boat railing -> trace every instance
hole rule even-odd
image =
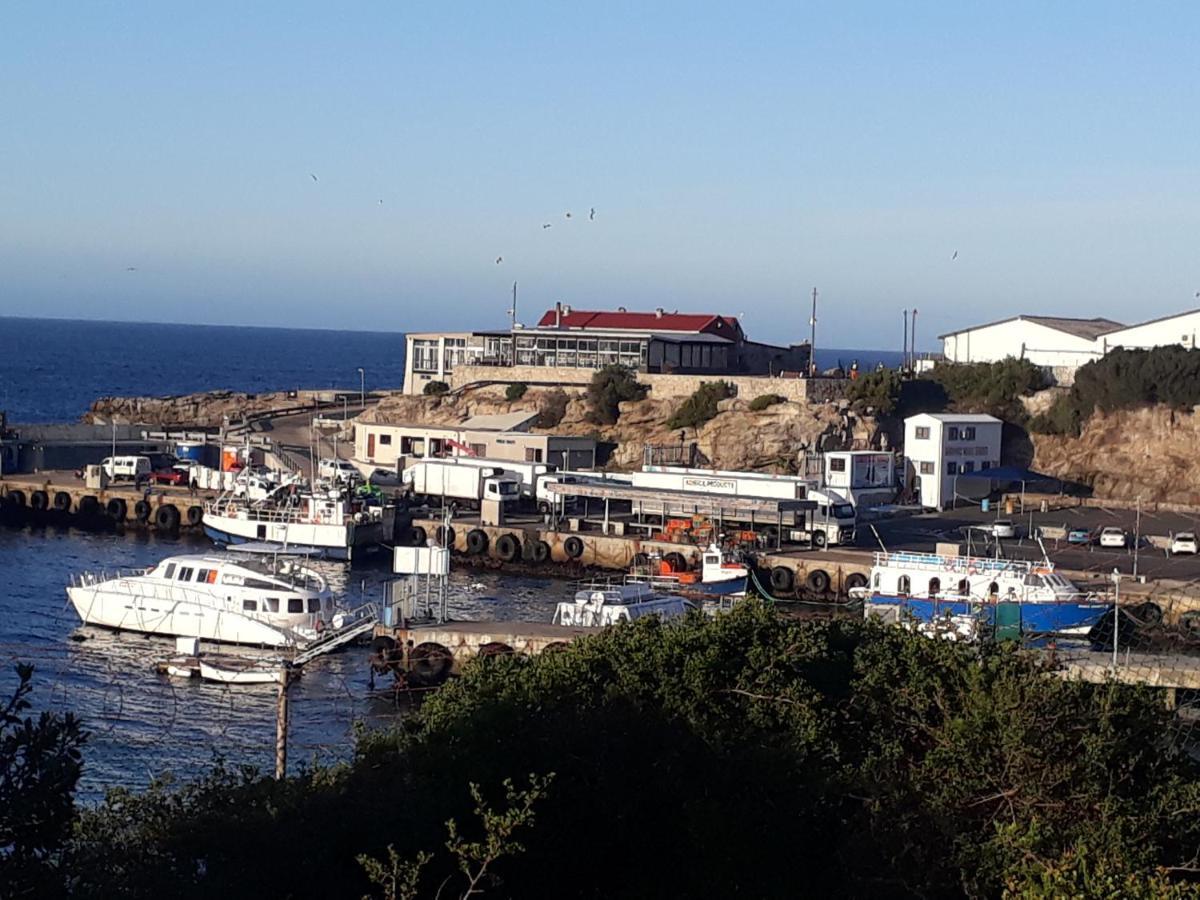
[[[654,588],[658,585],[674,587],[679,586],[677,581],[659,577],[658,584],[651,578],[627,574],[611,576],[598,576],[573,582],[571,586],[574,596],[581,592],[617,592],[624,598],[633,602],[645,599],[658,593]],[[629,587],[637,588],[635,597],[627,597]]]
[[[1023,560],[1011,560],[980,557],[922,553],[917,551],[889,551],[874,553],[874,565],[881,567],[908,568],[918,571],[952,572],[964,574],[979,573],[1009,573],[1024,575],[1032,569],[1033,564]]]

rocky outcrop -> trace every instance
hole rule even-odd
[[[781,472],[793,469],[805,450],[826,450],[876,446],[879,434],[875,419],[853,415],[830,404],[780,403],[758,412],[749,410],[749,401],[739,398],[722,401],[719,414],[698,430],[687,429],[686,442],[696,442],[701,453],[717,468]],[[572,390],[563,421],[549,431],[556,434],[588,436],[616,445],[608,463],[615,469],[635,469],[641,466],[644,444],[679,444],[679,431],[665,425],[680,401],[650,399],[622,404],[618,423],[602,427],[587,421],[587,405],[581,390]],[[459,424],[474,415],[507,413],[522,410],[536,413],[549,389],[530,388],[524,397],[511,403],[505,400],[502,387],[491,386],[442,397],[393,396],[385,399],[362,416],[360,420],[401,424]]]
[[[249,415],[297,407],[312,403],[314,395],[310,392],[281,392],[256,394],[228,391],[212,391],[186,395],[161,397],[103,397],[96,400],[82,418],[83,422],[91,424],[144,424],[165,427],[218,428],[226,421],[238,421]]]
[[[1032,435],[1034,451],[1033,466],[1035,470],[1092,487],[1095,496],[1101,498],[1200,505],[1200,407],[1188,413],[1158,406],[1110,413],[1096,412],[1091,416],[1079,437]]]

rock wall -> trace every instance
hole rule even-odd
[[[695,442],[714,467],[782,472],[795,465],[805,449],[827,450],[877,446],[879,431],[875,420],[839,410],[834,404],[785,402],[755,413],[749,409],[749,399],[736,398],[720,402],[718,415],[697,430],[687,429],[686,442]],[[589,436],[617,445],[609,461],[612,468],[633,469],[641,467],[644,444],[679,444],[679,431],[664,424],[680,403],[679,399],[653,399],[622,403],[619,421],[612,426],[598,426],[586,421],[587,407],[582,390],[565,386],[570,399],[563,420],[550,431],[555,434]],[[362,415],[361,420],[401,424],[458,424],[475,415],[538,410],[544,397],[552,389],[531,387],[520,401],[506,402],[502,385],[467,390],[455,396],[433,397],[394,395]]]
[[[311,406],[319,402],[332,402],[334,397],[331,391],[291,391],[257,394],[228,391],[212,391],[186,395],[159,397],[103,397],[96,400],[82,417],[84,424],[141,424],[167,427],[219,428],[227,416],[229,421],[236,422],[247,416],[266,412]]]
[[[1031,435],[1034,449],[1033,469],[1091,486],[1096,497],[1200,505],[1200,407],[1191,412],[1179,412],[1160,406],[1104,414],[1098,412],[1093,415],[1078,438],[1040,435]]]

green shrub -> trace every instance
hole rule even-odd
[[[565,416],[569,402],[568,394],[559,387],[548,392],[542,397],[537,418],[535,423],[537,427],[545,429],[553,428],[560,424]]]
[[[594,424],[605,425],[615,424],[619,417],[619,402],[645,399],[648,387],[637,382],[634,371],[629,367],[618,365],[609,365],[601,368],[593,376],[586,393],[588,405],[588,420]]]
[[[1057,399],[1050,409],[1031,423],[1031,428],[1046,433],[1077,434],[1096,409],[1107,412],[1160,403],[1176,409],[1190,409],[1200,402],[1200,350],[1189,350],[1177,345],[1148,349],[1116,350],[1079,368],[1070,391]]]
[[[1047,376],[1042,369],[1027,360],[1008,358],[994,363],[954,364],[939,364],[922,378],[938,383],[944,389],[950,410],[965,413],[986,413],[1017,424],[1023,423],[1028,416],[1018,397],[1030,395],[1048,386]]]
[[[447,394],[450,389],[449,385],[445,382],[441,381],[430,381],[423,387],[423,394],[429,396],[437,396]]]
[[[524,397],[528,389],[526,384],[522,383],[514,383],[508,385],[505,392],[506,401],[513,402],[519,400]]]
[[[889,415],[896,411],[901,396],[902,382],[899,372],[893,369],[883,369],[861,376],[852,382],[848,390],[847,397],[860,412],[870,408],[880,415]]]
[[[675,412],[666,422],[667,426],[673,429],[684,428],[697,428],[717,415],[719,401],[735,396],[736,391],[733,385],[724,381],[704,382]]]
[[[787,401],[785,397],[774,393],[761,395],[753,399],[749,405],[749,409],[756,412],[764,410],[770,407]]]

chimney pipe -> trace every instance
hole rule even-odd
[[[555,328],[561,327],[561,323],[562,307],[561,302],[556,301],[555,308]]]

